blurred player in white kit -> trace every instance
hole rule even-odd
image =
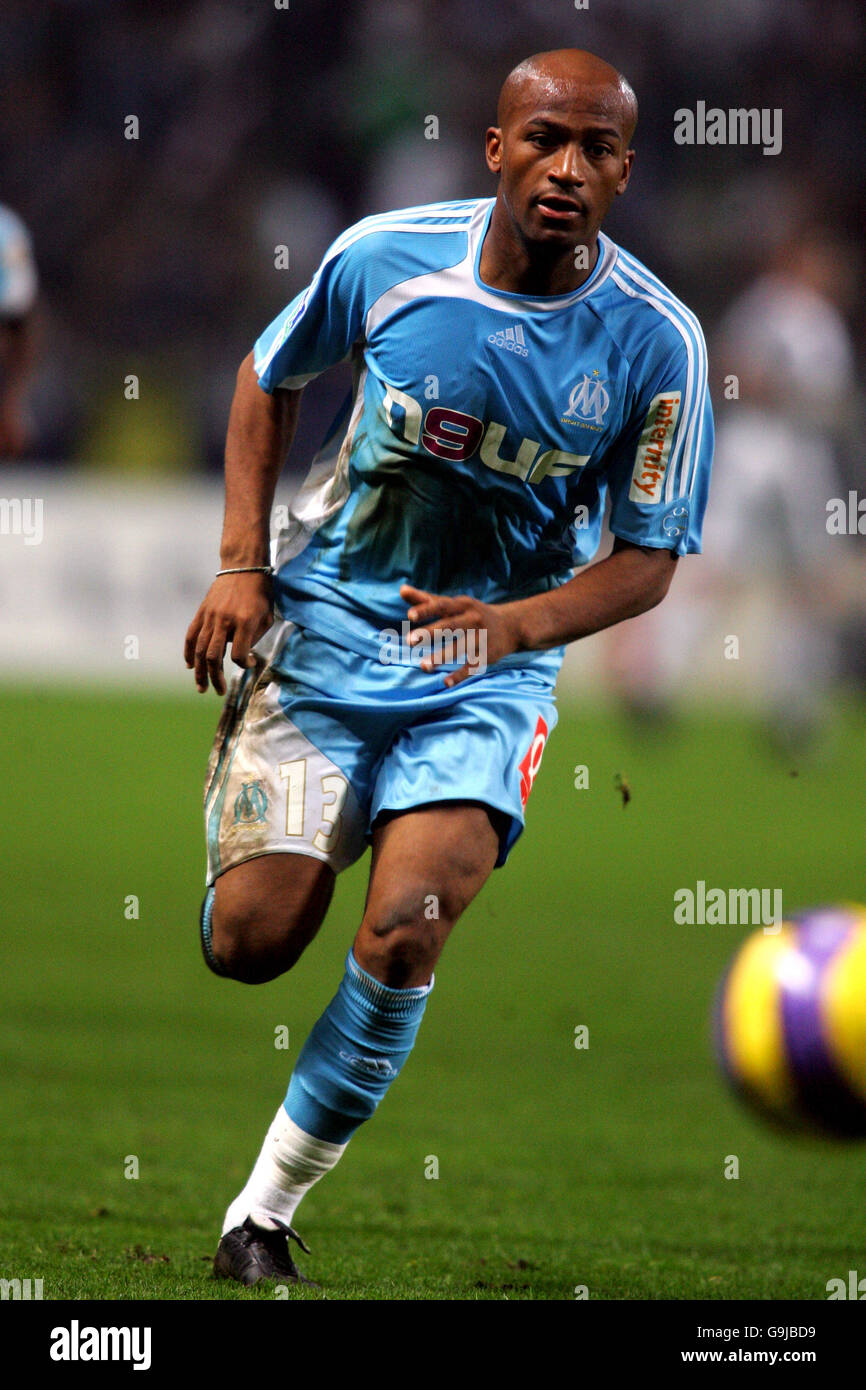
[[[836,462],[836,445],[850,427],[855,398],[852,340],[839,306],[846,301],[851,270],[846,250],[820,229],[784,242],[767,270],[733,302],[716,335],[717,391],[727,397],[718,412],[715,465],[715,504],[706,526],[707,555],[697,591],[675,595],[662,614],[654,611],[613,633],[612,676],[629,707],[637,714],[665,713],[693,663],[696,645],[708,644],[707,659],[724,659],[724,638],[749,628],[747,684],[756,692],[773,739],[784,751],[800,748],[821,725],[823,692],[836,676],[839,659],[837,630],[843,555],[837,539],[827,530],[828,502],[845,491]],[[749,611],[754,615],[756,593],[764,596],[762,649],[755,653]]]

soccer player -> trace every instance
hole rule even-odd
[[[37,276],[29,233],[20,218],[8,207],[0,205],[0,458],[21,455],[27,446],[29,434],[25,410],[25,398],[33,364],[33,310],[37,293]]]
[[[772,618],[762,647],[757,691],[770,744],[786,758],[813,748],[827,716],[826,697],[838,678],[844,584],[843,557],[827,526],[828,501],[845,495],[837,461],[838,447],[856,416],[855,347],[841,310],[851,273],[849,252],[828,227],[799,227],[778,247],[769,267],[732,302],[719,328],[720,351],[738,373],[740,398],[718,431],[715,476],[725,481],[710,519],[716,559],[710,593],[717,608],[723,604],[726,633],[732,616],[762,593],[770,599]],[[706,625],[714,619],[712,603],[698,602],[697,615]]]
[[[324,919],[337,873],[373,846],[366,905],[339,987],[304,1045],[249,1180],[227,1209],[214,1272],[249,1285],[265,1278],[302,1280],[288,1245],[300,1199],[339,1159],[355,1130],[372,1114],[410,1054],[433,984],[433,970],[453,925],[516,842],[547,737],[555,725],[554,684],[565,644],[649,609],[665,596],[680,554],[698,552],[713,443],[705,348],[698,321],[656,277],[599,231],[610,204],[629,184],[637,109],[631,86],[609,64],[582,50],[559,50],[530,57],[508,75],[486,143],[487,165],[498,177],[497,197],[416,207],[365,218],[333,242],[311,283],[266,330],[240,368],[228,429],[222,567],[187,632],[185,654],[199,690],[226,691],[222,667],[227,644],[241,670],[226,701],[207,776],[205,810],[209,863],[200,930],[204,956],[214,973],[250,983],[271,980],[295,964]],[[315,375],[348,358],[354,387],[313,462],[269,566],[269,518],[277,478],[292,438],[303,388]],[[609,557],[573,576],[596,551],[606,494],[615,542]]]

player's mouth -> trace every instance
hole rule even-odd
[[[557,220],[568,220],[583,215],[584,211],[583,206],[575,200],[556,194],[546,194],[536,198],[536,204],[545,216]]]

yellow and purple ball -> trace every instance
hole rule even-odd
[[[840,1138],[866,1138],[866,907],[851,904],[814,909],[794,916],[776,932],[755,931],[740,947],[720,984],[715,1007],[715,1046],[724,1072],[736,1093],[766,1118],[786,1128],[811,1131]]]

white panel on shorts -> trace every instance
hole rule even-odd
[[[272,679],[270,667],[262,660],[255,670],[241,675],[232,684],[212,749],[205,786],[205,822],[208,854],[207,885],[227,869],[267,853],[301,853],[328,863],[336,874],[357,860],[366,848],[366,820],[346,775],[308,739],[286,715],[279,701],[279,682]]]

